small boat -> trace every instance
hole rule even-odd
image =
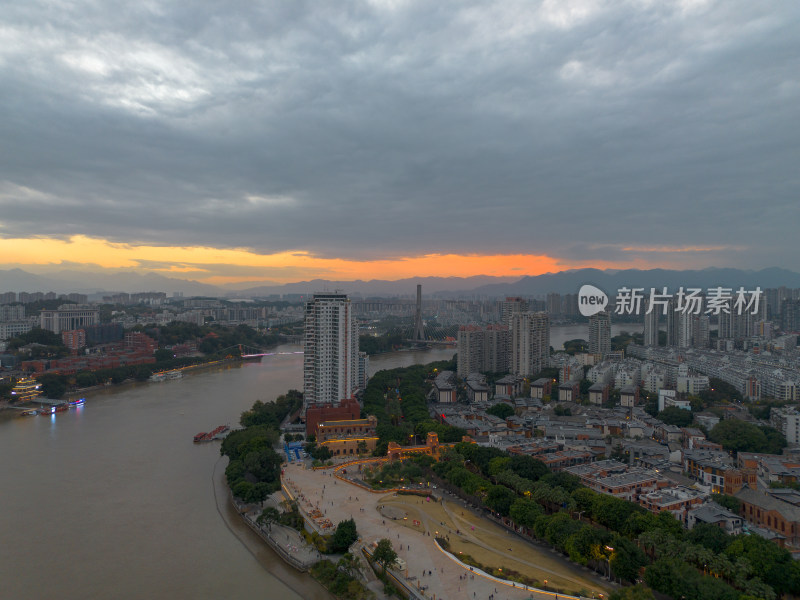
[[[223,426],[219,426],[209,433],[210,439],[220,439],[224,438],[228,431],[229,431],[230,427],[226,425],[221,425]]]
[[[166,375],[163,373],[154,373],[150,376],[149,381],[154,382],[158,382],[166,380]]]
[[[74,400],[70,400],[68,403],[69,407],[75,407],[83,405],[85,402],[85,398],[81,398]]]
[[[69,406],[67,403],[63,402],[61,403],[55,404],[48,406],[44,406],[37,410],[37,414],[44,416],[48,416],[53,415],[59,412],[63,412],[68,410]]]
[[[172,370],[174,371],[169,371],[165,374],[167,379],[179,379],[183,377],[183,375],[182,371],[176,370]]]
[[[21,413],[24,416],[34,416],[38,414],[38,409],[29,409],[31,410],[26,410]]]

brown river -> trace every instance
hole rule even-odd
[[[241,599],[305,599],[330,597],[312,580],[288,567],[241,522],[226,502],[218,442],[193,445],[192,436],[222,424],[236,425],[240,414],[258,399],[269,401],[289,389],[302,387],[302,355],[298,346],[282,346],[260,361],[189,374],[181,379],[113,388],[88,395],[85,406],[51,416],[0,418],[0,599]],[[452,358],[454,349],[383,354],[370,359],[370,371]]]

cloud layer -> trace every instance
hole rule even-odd
[[[586,261],[626,263],[641,255],[654,264],[800,267],[794,236],[800,222],[798,129],[800,122],[799,3],[708,0],[607,2],[559,0],[536,2],[367,1],[346,3],[284,2],[139,2],[121,6],[101,2],[13,0],[4,4],[0,41],[0,233],[5,238],[87,236],[134,244],[250,249],[264,255],[299,249],[317,256],[361,259],[440,254],[517,254],[554,257],[565,266]]]

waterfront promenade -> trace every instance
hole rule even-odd
[[[367,547],[381,538],[389,539],[398,555],[406,564],[405,576],[407,585],[414,587],[425,586],[425,597],[438,600],[467,599],[523,599],[550,600],[569,597],[551,592],[527,590],[481,575],[462,564],[440,549],[434,541],[435,532],[413,530],[380,511],[378,507],[394,496],[394,492],[384,493],[371,492],[335,476],[333,469],[311,470],[297,464],[289,464],[285,469],[283,478],[284,490],[298,497],[301,510],[307,513],[317,510],[332,524],[352,518],[356,521],[360,537]],[[455,501],[445,501],[455,506]]]

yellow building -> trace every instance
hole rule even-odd
[[[32,378],[20,378],[10,392],[12,396],[11,402],[27,402],[34,401],[41,393],[41,384]]]
[[[333,421],[324,421],[317,424],[315,431],[318,446],[328,448],[334,456],[355,455],[362,453],[371,453],[375,449],[378,439],[376,433],[377,419],[373,414],[364,419]]]

